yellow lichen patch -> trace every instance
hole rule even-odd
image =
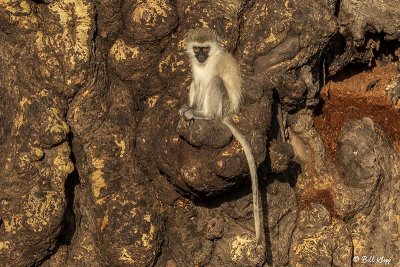
[[[54,108],[50,108],[50,111],[56,118],[57,119],[61,121],[63,120],[61,117],[61,116],[58,109],[53,107]]]
[[[82,93],[83,97],[85,97],[89,96],[90,92],[87,88],[83,93],[83,95]]]
[[[43,97],[48,96],[48,91],[44,89],[45,90],[41,90],[40,92],[40,96]]]
[[[202,26],[201,27],[205,28],[209,28],[208,22],[206,21],[202,18],[198,21],[200,22]]]
[[[41,74],[46,78],[51,79],[54,73],[63,73],[63,78],[66,89],[83,83],[85,79],[86,69],[76,69],[81,66],[78,61],[83,62],[89,62],[91,51],[91,41],[93,18],[92,20],[93,13],[91,1],[80,0],[76,1],[70,0],[54,1],[51,5],[47,5],[48,11],[52,14],[48,15],[54,20],[57,26],[51,29],[61,29],[62,31],[57,30],[46,34],[40,31],[36,31],[36,37],[35,44],[38,56],[42,63],[41,66],[51,66],[51,68],[44,67],[40,69]]]
[[[181,168],[181,172],[183,176],[186,181],[195,181],[199,179],[199,173],[198,169],[202,167],[202,166],[190,164],[186,164]]]
[[[18,114],[18,115],[14,121],[14,125],[17,131],[20,127],[21,127],[24,121],[24,115],[22,112]]]
[[[227,19],[229,17],[234,17],[239,13],[242,8],[243,4],[242,1],[238,0],[221,0],[216,2],[215,4],[219,5],[221,9],[223,9],[225,14],[226,14]]]
[[[267,38],[264,39],[264,43],[270,44],[272,43],[276,43],[278,41],[277,36],[272,32],[272,28],[271,31],[269,35],[268,34]]]
[[[135,262],[135,261],[129,253],[126,248],[122,248],[119,259],[120,260],[128,264],[134,264]]]
[[[20,5],[21,9],[27,13],[31,13],[31,8],[28,2],[24,0],[22,0],[20,3]]]
[[[96,198],[99,198],[100,192],[101,189],[105,187],[106,187],[105,181],[102,175],[103,175],[103,172],[101,170],[97,170],[95,171],[94,171],[91,177],[92,181],[92,189],[93,193]]]
[[[233,262],[236,262],[243,258],[248,252],[251,244],[253,241],[249,236],[245,235],[239,235],[232,241],[231,246],[230,255]]]
[[[91,162],[96,169],[97,170],[93,171],[90,177],[92,185],[92,192],[95,198],[98,199],[100,195],[100,190],[106,186],[105,180],[103,176],[104,172],[103,173],[104,164],[104,160],[100,159],[95,159]],[[97,200],[96,203],[99,204],[99,200]]]
[[[136,23],[140,24],[143,22],[148,26],[156,26],[157,21],[155,18],[159,16],[167,17],[168,15],[166,11],[171,11],[172,9],[166,3],[166,1],[160,0],[148,0],[139,4],[132,14],[132,20]]]
[[[243,149],[239,142],[235,140],[233,143],[233,145],[229,146],[225,151],[221,153],[222,156],[227,157],[231,156],[239,153],[244,150]]]
[[[114,60],[121,61],[125,60],[128,58],[136,58],[139,54],[139,47],[136,46],[134,47],[128,45],[121,39],[117,39],[113,45],[110,50],[110,55],[111,55],[116,59]]]
[[[20,229],[23,227],[22,222],[22,215],[18,214],[16,214],[12,216],[10,220],[6,219],[3,218],[3,222],[5,227],[5,232],[14,234]]]
[[[31,153],[33,154],[34,158],[34,160],[38,160],[42,158],[44,156],[44,152],[43,149],[42,149],[38,147],[30,147]]]
[[[320,249],[321,249],[319,240],[321,239],[321,234],[319,233],[317,233],[315,237],[308,237],[302,238],[301,242],[298,242],[297,246],[294,246],[293,249],[295,255],[303,254],[310,255],[319,250]]]
[[[71,150],[67,142],[62,142],[59,146],[55,147],[55,153],[49,153],[48,161],[52,160],[52,166],[51,170],[54,174],[54,179],[51,179],[51,187],[62,195],[64,191],[64,187],[65,179],[68,174],[72,173],[74,169],[74,165],[70,158],[70,152]],[[39,173],[43,176],[48,176],[50,172],[48,168],[41,168]]]
[[[39,51],[43,50],[45,42],[43,32],[39,31],[36,34],[35,44]]]
[[[178,61],[176,61],[173,65],[173,71],[176,69],[181,69],[181,68],[184,64],[185,62],[182,60]],[[182,73],[184,70],[186,69],[182,69]]]
[[[56,108],[50,108],[50,115],[48,118],[49,125],[46,130],[50,130],[51,133],[60,134],[66,135],[69,131],[69,126],[61,116],[58,109]]]
[[[166,101],[165,104],[167,106],[171,107],[175,107],[177,103],[177,100],[175,99],[170,99]]]
[[[219,42],[221,42],[222,47],[227,47],[228,46],[230,42],[226,39],[223,39]]]
[[[87,251],[89,252],[94,250],[94,249],[93,245],[89,244],[85,245],[82,245],[82,249],[83,248]],[[83,242],[86,242],[86,238],[84,238]]]
[[[12,23],[25,30],[32,29],[36,27],[38,21],[36,15],[32,11],[29,1],[25,0],[20,1],[12,0],[0,0],[0,9],[4,10],[9,13],[7,17]]]
[[[359,226],[352,229],[351,235],[352,237],[352,241],[354,249],[354,255],[364,255],[367,249],[366,248],[368,247],[367,240],[365,237],[366,235],[369,231],[369,229],[367,229],[366,225],[368,225],[367,221],[368,221],[367,217],[364,214],[360,213],[355,216],[355,220]]]
[[[13,14],[20,15],[25,14],[23,15],[27,15],[31,13],[31,8],[28,2],[25,0],[20,1],[19,5],[18,6],[17,1],[13,0],[1,0],[0,3],[0,7]]]
[[[245,46],[243,50],[243,54],[246,55],[246,56],[250,54],[250,51],[253,49],[248,45],[246,46]]]
[[[137,208],[132,208],[130,212],[131,216],[134,217],[137,215]],[[135,204],[137,203],[132,203]]]
[[[20,107],[23,108],[28,104],[31,104],[31,100],[25,97],[23,97],[19,104],[20,104]]]
[[[52,220],[52,216],[57,213],[61,213],[61,210],[63,206],[63,199],[57,192],[53,191],[41,191],[39,188],[35,187],[30,191],[27,202],[25,204],[24,208],[27,219],[26,223],[30,226],[32,231],[36,232],[40,232],[44,230],[46,225]]]
[[[260,25],[263,20],[268,17],[268,8],[267,6],[263,6],[263,8],[258,10],[261,10],[261,12],[254,14],[254,22],[256,25]]]
[[[78,0],[66,0],[62,1],[57,1],[50,5],[49,4],[49,9],[59,16],[59,22],[64,28],[63,34],[59,36],[64,44],[67,51],[73,50],[76,57],[80,60],[87,62],[90,56],[90,34],[92,26],[92,6],[90,1]],[[70,24],[75,25],[74,33],[71,35],[68,30]],[[75,37],[75,40],[71,40],[71,36]],[[56,38],[55,37],[47,37],[49,38]]]
[[[154,225],[150,223],[150,229],[148,233],[143,233],[141,239],[143,246],[149,249],[150,247],[151,249],[151,241],[154,240],[155,233],[155,229]]]
[[[186,199],[179,199],[175,201],[174,204],[177,208],[185,209],[188,210],[193,207],[193,202],[190,201]]]
[[[159,66],[159,72],[162,73],[163,73],[164,66],[172,66],[172,63],[170,63],[171,59],[171,54],[168,54],[168,55],[164,60],[160,61]],[[173,69],[172,71],[174,71]]]
[[[99,198],[96,200],[96,204],[99,205],[104,205],[106,202],[108,198],[106,197],[102,197],[104,198]]]
[[[147,103],[148,107],[153,108],[156,104],[160,97],[159,95],[155,95],[150,97],[149,97],[147,101]]]
[[[233,115],[232,118],[233,122],[238,123],[240,122],[240,120],[239,116],[235,115]]]
[[[184,39],[180,39],[182,40],[179,40],[178,44],[178,48],[180,49],[184,49],[185,48],[185,44]]]
[[[27,163],[31,162],[29,155],[26,153],[21,153],[19,157],[20,161],[23,162],[27,162]]]
[[[113,141],[121,148],[121,151],[119,156],[122,158],[124,155],[126,147],[125,141],[123,140],[119,141],[117,140]]]
[[[52,126],[51,125],[50,131],[51,133],[58,134],[66,134],[65,129],[68,128],[67,124],[63,123],[62,125],[58,124],[56,124]]]
[[[152,221],[151,220],[151,215],[147,214],[144,216],[144,220],[148,222]]]
[[[56,156],[54,160],[54,164],[57,169],[57,170],[66,175],[67,175],[73,172],[74,168],[74,164],[72,162],[69,157],[69,153],[68,155],[64,154],[60,154]],[[65,142],[63,145],[67,145]]]
[[[8,241],[1,241],[0,244],[0,250],[5,250],[10,248],[10,242]]]
[[[100,169],[104,168],[104,160],[100,159],[95,159],[92,161],[92,165],[93,164],[95,168]]]
[[[166,58],[160,61],[159,66],[159,72],[163,74],[164,70],[165,67],[168,72],[174,72],[178,70],[181,72],[185,72],[186,70],[186,68],[182,68],[182,67],[185,63],[185,61],[183,60],[177,61],[177,57],[175,55],[173,59],[171,56],[171,54],[169,54]]]

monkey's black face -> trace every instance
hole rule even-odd
[[[199,46],[194,46],[193,49],[196,59],[201,63],[204,63],[207,59],[209,55],[210,49],[210,47],[208,46],[203,46],[205,47]]]

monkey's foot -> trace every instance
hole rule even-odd
[[[186,104],[182,106],[179,110],[179,115],[186,120],[189,121],[193,120],[193,112],[192,112],[190,107]]]
[[[191,109],[187,110],[185,113],[184,111],[183,118],[187,121],[189,121],[193,122],[194,118],[194,117],[193,113]]]
[[[184,104],[179,110],[179,114],[182,118],[184,114],[184,113],[188,111],[190,108],[188,105]]]

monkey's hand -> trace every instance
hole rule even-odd
[[[179,109],[179,113],[181,117],[188,121],[193,120],[194,118],[192,110],[189,106],[185,104],[186,105],[184,105]]]

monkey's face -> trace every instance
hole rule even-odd
[[[186,50],[189,55],[193,61],[194,60],[197,64],[198,63],[202,65],[205,64],[212,59],[214,55],[218,53],[219,49],[218,45],[216,42],[208,41],[206,42],[190,42],[186,43]]]
[[[208,59],[210,50],[210,46],[193,46],[193,51],[196,58],[200,63],[203,63]]]

